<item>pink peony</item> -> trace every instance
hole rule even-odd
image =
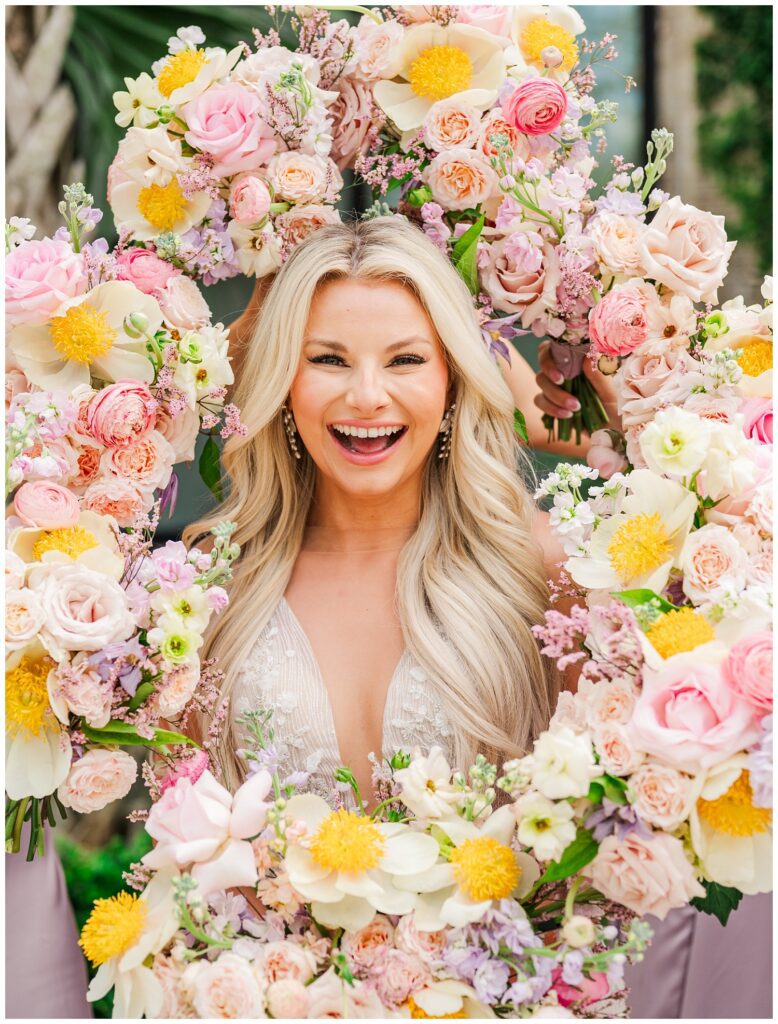
[[[100,810],[109,804],[126,796],[129,792],[137,776],[137,763],[131,755],[124,751],[97,748],[86,752],[82,758],[73,764],[67,778],[57,791],[58,798],[65,807],[71,808],[79,813],[87,814]]]
[[[364,149],[372,120],[371,94],[366,84],[352,77],[341,77],[336,83],[338,94],[336,100],[328,107],[328,114],[333,124],[333,141],[330,155],[340,171],[352,164],[355,159]]]
[[[743,428],[746,437],[760,444],[773,444],[773,421],[772,398],[748,398],[742,405],[739,410],[744,417]]]
[[[496,172],[482,156],[470,148],[456,147],[436,155],[422,173],[422,178],[432,191],[434,200],[447,210],[462,210],[476,207],[498,194],[498,180]]]
[[[584,977],[579,986],[574,986],[562,981],[562,968],[556,968],[552,974],[553,982],[552,988],[556,993],[561,1006],[566,1007],[576,1004],[583,1006],[602,1000],[609,994],[610,989],[607,974],[603,972],[592,972],[588,977]]]
[[[213,157],[213,174],[217,177],[228,177],[245,170],[255,170],[267,163],[273,155],[276,145],[262,117],[264,109],[263,103],[255,93],[237,84],[215,84],[183,108],[182,115],[188,126],[185,139],[193,148]]]
[[[86,412],[86,427],[90,435],[101,444],[111,448],[131,445],[151,430],[155,423],[159,406],[146,384],[131,380],[121,380],[96,393],[89,403]]]
[[[76,563],[55,565],[42,571],[40,586],[35,586],[47,618],[40,634],[44,643],[55,660],[62,661],[67,651],[97,651],[114,642],[128,639],[135,631],[135,622],[129,610],[124,590],[114,579]]]
[[[555,81],[545,78],[531,78],[520,83],[512,93],[503,100],[501,106],[507,121],[519,131],[532,136],[547,135],[554,131],[562,122],[567,111],[567,95],[564,89]]]
[[[619,287],[605,294],[601,300],[589,312],[589,333],[594,350],[605,355],[615,357],[628,355],[648,339],[648,328],[645,303],[639,291],[631,287]]]
[[[25,526],[50,530],[74,526],[79,519],[79,505],[75,496],[66,488],[57,483],[45,481],[34,481],[23,484],[14,495],[14,510]]]
[[[773,699],[772,688],[773,639],[772,632],[764,631],[744,637],[736,642],[725,659],[722,669],[724,679],[731,690],[755,709],[759,717],[772,712]]]
[[[169,279],[181,275],[181,270],[161,259],[153,253],[140,247],[132,247],[123,251],[116,259],[117,279],[129,281],[140,291],[145,294],[154,295],[165,286]]]
[[[5,309],[7,326],[14,327],[23,324],[44,324],[66,300],[82,295],[88,285],[83,255],[74,253],[68,242],[46,238],[41,240],[31,240],[21,243],[6,256],[5,267],[6,290],[5,295],[6,305]]]
[[[229,204],[230,217],[242,224],[253,224],[259,222],[268,215],[272,201],[270,192],[264,181],[255,175],[248,175],[233,182],[230,193]]]
[[[165,320],[179,331],[196,331],[209,323],[211,318],[211,310],[194,281],[184,275],[175,278],[171,278],[157,296]]]

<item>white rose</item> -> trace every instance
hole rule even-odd
[[[711,432],[708,421],[682,408],[670,407],[658,411],[653,421],[649,423],[641,433],[639,442],[642,454],[649,468],[659,474],[678,480],[688,478],[701,467],[706,456]]]
[[[594,683],[582,679],[579,685],[579,696],[585,709],[587,723],[594,728],[610,723],[626,723],[631,716],[638,694],[635,684],[629,678],[618,678],[613,680]]]
[[[189,997],[199,1018],[256,1018],[265,1016],[264,1001],[257,974],[250,963],[241,957],[227,951],[211,962],[201,960],[190,965],[185,972],[183,982],[189,993]]]
[[[533,784],[542,795],[552,800],[585,796],[589,790],[590,782],[598,773],[589,738],[585,735],[577,735],[570,729],[564,726],[555,730],[542,732],[537,739],[529,759]]]
[[[6,590],[5,601],[5,640],[7,652],[20,650],[30,644],[45,622],[45,612],[36,593],[28,588]]]
[[[400,71],[399,54],[399,45],[404,33],[404,27],[398,22],[393,20],[377,23],[371,16],[363,15],[357,27],[355,39],[356,43],[356,58],[355,73],[365,81],[394,77]]]
[[[742,589],[745,585],[748,562],[747,553],[727,528],[714,524],[707,524],[700,529],[689,534],[681,551],[680,566],[684,574],[683,591],[695,605],[708,601],[715,601],[727,589]]]

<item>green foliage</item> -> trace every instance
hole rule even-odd
[[[723,194],[735,203],[740,213],[739,221],[728,225],[728,235],[756,246],[761,272],[769,271],[771,264],[772,180],[772,6],[702,6],[711,23],[710,33],[697,42],[697,92],[703,114],[698,127],[699,159],[716,181]]]
[[[477,258],[478,246],[478,241],[485,223],[485,218],[482,214],[476,222],[469,227],[456,242],[451,253],[451,259],[472,294],[477,294],[478,290]]]
[[[541,878],[541,882],[559,881],[575,874],[594,859],[599,847],[592,834],[589,830],[579,827],[575,838],[565,849],[560,860],[551,863],[546,870]]]
[[[220,449],[213,435],[209,435],[202,450],[199,461],[199,471],[202,479],[218,502],[223,500],[223,494],[221,480]]]
[[[690,904],[700,911],[715,916],[725,926],[730,915],[737,907],[742,899],[743,893],[734,888],[720,885],[713,882],[703,881],[703,885],[706,891],[705,897],[692,899]]]
[[[109,897],[126,887],[121,874],[130,868],[131,864],[138,861],[151,847],[151,840],[143,829],[137,828],[127,837],[113,836],[102,848],[92,849],[77,843],[59,828],[55,834],[55,841],[63,866],[69,897],[73,906],[79,933],[88,918],[95,900]],[[95,1017],[111,1018],[112,998],[110,994],[94,1004]],[[96,972],[90,967],[90,978]]]

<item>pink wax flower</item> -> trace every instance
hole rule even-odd
[[[647,340],[649,332],[645,303],[638,289],[631,287],[622,287],[614,289],[603,297],[591,310],[588,317],[590,338],[595,351],[613,357],[628,355]]]
[[[52,530],[75,525],[79,517],[79,505],[75,496],[66,488],[55,482],[41,480],[24,483],[14,495],[14,508],[16,513],[26,526],[48,530]]]
[[[116,259],[117,279],[129,281],[140,291],[145,294],[154,295],[167,284],[170,279],[181,274],[181,270],[161,259],[153,253],[145,249],[137,247],[132,247],[121,253]]]
[[[262,117],[263,105],[256,93],[237,84],[214,85],[184,107],[183,116],[189,128],[184,137],[192,147],[214,158],[213,173],[215,177],[229,177],[241,171],[255,169],[267,164],[273,154],[276,145]]]
[[[502,109],[507,121],[519,131],[532,136],[547,135],[555,130],[562,122],[567,111],[567,95],[564,89],[555,81],[543,78],[531,78],[523,82],[508,96],[502,102]]]

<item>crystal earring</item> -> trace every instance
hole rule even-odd
[[[288,439],[289,445],[296,459],[300,460],[301,454],[297,443],[296,430],[292,413],[287,406],[283,406],[283,414],[284,426]]]
[[[451,435],[453,416],[454,411],[456,407],[456,402],[453,402],[446,412],[439,428],[440,440],[440,448],[438,454],[438,459],[443,459],[448,458],[451,446]]]

